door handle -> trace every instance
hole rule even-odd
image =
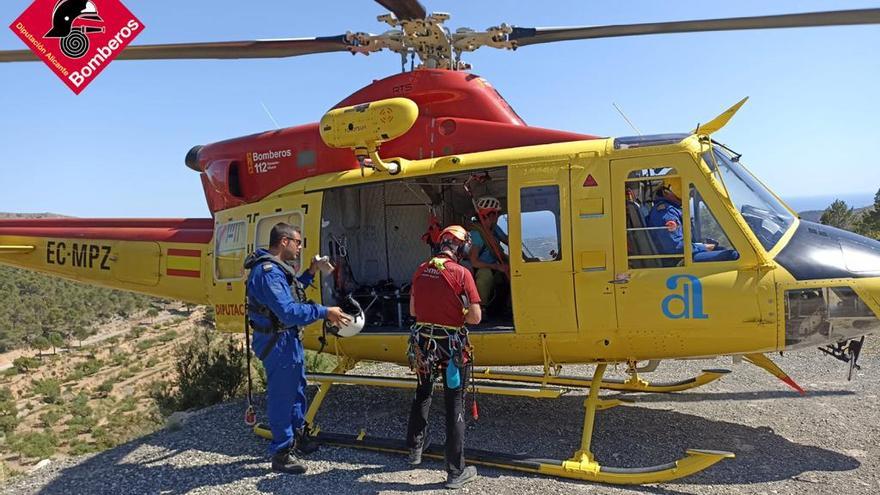
[[[608,283],[613,284],[627,284],[630,280],[630,274],[626,272],[616,274],[613,280],[608,281]]]

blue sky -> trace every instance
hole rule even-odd
[[[856,194],[869,199],[880,185],[880,165],[877,158],[880,72],[880,26],[849,27],[646,36],[537,45],[510,52],[485,49],[468,57],[476,72],[491,81],[530,125],[604,135],[628,135],[634,133],[611,105],[615,101],[644,133],[687,131],[745,96],[752,98],[717,138],[744,154],[743,161],[782,197]],[[261,106],[263,101],[283,127],[317,121],[328,108],[367,83],[400,70],[396,54],[374,54],[368,57],[337,53],[286,59],[234,61],[187,61],[115,62],[77,97],[41,63],[0,64],[0,185],[0,211],[47,211],[78,216],[164,217],[208,215],[198,175],[183,166],[183,157],[191,146],[274,128]],[[341,34],[348,30],[382,32],[384,27],[374,20],[383,9],[369,0],[325,2],[142,1],[126,0],[125,4],[147,25],[136,44],[251,39]],[[715,1],[596,1],[524,2],[512,1],[424,1],[428,9],[453,13],[448,26],[480,29],[503,22],[521,26],[592,25],[743,16],[880,6],[877,1]],[[0,50],[25,47],[7,27],[31,1],[7,0],[0,5]]]

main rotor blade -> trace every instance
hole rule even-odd
[[[425,19],[427,14],[425,9],[418,0],[374,0],[378,3],[393,13],[400,20],[421,19]]]
[[[519,46],[561,41],[628,36],[693,32],[781,28],[868,24],[880,23],[880,9],[867,9],[791,14],[767,16],[685,21],[621,25],[548,28],[527,28],[515,27],[508,39],[517,41]]]
[[[118,59],[133,60],[195,59],[279,58],[338,51],[346,51],[350,45],[346,40],[346,34],[326,37],[243,41],[146,45],[129,46],[119,54]],[[39,59],[29,50],[13,50],[11,51],[0,51],[0,62],[35,61]]]

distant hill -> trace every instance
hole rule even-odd
[[[71,218],[68,216],[62,215],[54,213],[47,212],[41,213],[18,213],[0,212],[0,219],[29,219],[52,218]]]

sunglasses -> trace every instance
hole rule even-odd
[[[282,236],[282,240],[287,239],[293,241],[294,245],[297,247],[301,247],[302,245],[302,241],[301,239],[297,239],[290,237],[284,236],[283,238]]]

